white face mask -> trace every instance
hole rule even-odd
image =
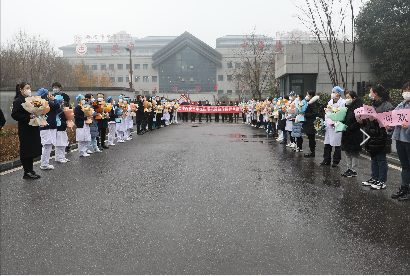
[[[410,92],[404,92],[403,91],[402,96],[404,99],[404,100],[409,101],[410,99]]]
[[[81,104],[84,105],[85,104],[85,100],[81,100]]]
[[[346,105],[348,105],[352,104],[352,99],[346,99],[345,101]]]
[[[337,94],[336,93],[332,93],[331,95],[331,99],[336,99],[337,98]]]
[[[307,95],[305,98],[306,101],[309,101],[310,99],[309,95],[308,97]]]
[[[112,105],[115,105],[115,101],[114,102],[113,100]]]
[[[91,101],[91,103],[95,102],[95,99],[93,98],[89,101]]]
[[[374,97],[371,96],[371,93],[369,93],[369,98],[372,100],[374,100]]]
[[[121,99],[118,100],[121,104],[123,100]]]
[[[31,96],[31,90],[29,89],[30,90],[25,90],[24,93],[24,95],[29,96],[27,97]]]
[[[98,98],[99,103],[100,102],[104,100],[103,98]]]

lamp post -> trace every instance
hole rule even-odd
[[[132,61],[131,57],[132,51],[128,48],[125,49],[130,52],[130,72],[129,81],[130,89],[132,89],[132,78],[133,74],[132,67]]]

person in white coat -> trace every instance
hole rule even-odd
[[[335,126],[329,123],[327,116],[326,115],[325,120],[326,129],[324,145],[325,144],[324,150],[323,159],[321,165],[332,165],[332,167],[336,167],[339,163],[341,159],[341,146],[342,132],[335,133]],[[328,107],[332,105],[336,104],[340,107],[345,107],[345,100],[341,98],[341,94],[344,90],[337,86],[332,89],[331,99],[328,103]],[[333,156],[333,164],[332,161],[331,154],[332,152],[332,147],[336,147]]]
[[[84,95],[79,94],[76,98],[77,102],[78,100],[78,104],[75,108],[74,111],[75,119],[75,123],[77,127],[76,132],[76,139],[78,142],[79,156],[82,157],[87,157],[91,155],[87,153],[87,147],[89,144],[91,140],[90,126],[86,123],[87,118],[82,110],[82,106],[86,104]]]
[[[55,147],[55,161],[59,163],[66,163],[70,161],[69,159],[65,158],[65,150],[68,145],[69,145],[69,141],[67,133],[67,122],[64,111],[65,102],[63,96],[61,95],[56,95],[55,99],[60,103],[60,108],[57,112],[57,137]]]
[[[286,123],[285,130],[283,134],[284,139],[283,140],[280,144],[286,144],[287,142],[287,137],[289,133],[290,142],[286,146],[291,148],[295,148],[296,146],[295,138],[292,135],[292,130],[294,119],[292,119],[290,118],[290,114],[287,114],[286,117]],[[296,93],[293,91],[292,90],[289,94],[289,102],[290,104],[294,102],[296,99]]]

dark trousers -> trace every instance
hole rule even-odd
[[[225,113],[221,113],[222,118],[222,122],[225,122],[223,121],[227,120],[227,115]]]
[[[202,122],[201,117],[202,119],[202,113],[200,113],[198,114],[199,120],[199,122]]]
[[[35,158],[20,158],[24,171],[24,173],[28,173],[33,171],[33,159]]]
[[[303,143],[303,136],[299,136],[301,137],[296,137],[297,148],[302,149]]]
[[[99,135],[101,136],[97,137],[96,136],[97,142],[97,146],[100,147],[100,138],[101,140],[101,146],[104,147],[105,145],[106,128],[100,128],[98,129],[99,131]]]
[[[331,162],[331,160],[332,146],[329,144],[325,144],[323,158],[325,159],[322,161],[329,163]],[[335,151],[333,155],[333,162],[334,164],[338,164],[340,162],[341,158],[341,147],[339,146],[335,146]]]
[[[209,113],[206,113],[206,120],[208,123],[208,117],[210,121],[211,122],[212,122],[211,115],[213,114]],[[215,118],[215,120],[216,120],[216,119]]]
[[[246,121],[246,113],[242,113],[242,117],[244,124]]]
[[[315,138],[315,134],[307,134],[309,140],[309,144],[310,152],[315,153],[316,142]]]
[[[215,122],[219,122],[219,113],[215,113]]]
[[[295,143],[295,139],[296,138],[292,137],[292,131],[288,131],[290,139],[291,144],[292,143]]]
[[[233,118],[232,113],[229,113],[228,117],[229,115],[229,122],[233,122]]]
[[[142,120],[138,120],[136,121],[137,129],[137,134],[141,133],[142,129]]]
[[[183,112],[182,115],[182,121],[184,121],[188,122],[188,112]]]
[[[148,126],[148,130],[152,131],[153,122],[153,118],[148,118],[147,120]]]
[[[239,120],[239,113],[234,113],[234,118],[237,123]]]
[[[146,131],[147,121],[145,117],[141,122],[141,129],[142,131]]]

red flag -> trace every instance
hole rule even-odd
[[[246,85],[244,85],[243,84],[242,89],[245,89]]]
[[[155,86],[154,90],[155,94],[157,92],[157,88]]]
[[[219,89],[218,88],[218,85],[217,85],[212,88],[215,90]]]

